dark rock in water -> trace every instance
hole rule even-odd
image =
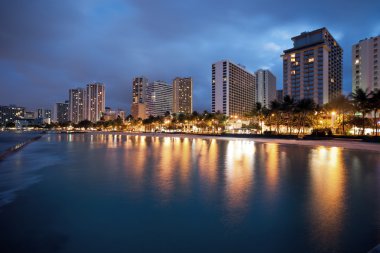
[[[380,253],[380,244],[377,245],[377,246],[368,252],[369,253]]]

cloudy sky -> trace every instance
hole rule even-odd
[[[282,88],[282,62],[280,56],[282,51],[292,46],[291,37],[303,32],[326,26],[344,49],[344,90],[347,94],[351,89],[351,46],[361,39],[380,34],[380,0],[325,0],[315,1],[295,0],[291,1],[269,0],[191,0],[186,1],[174,0],[63,0],[0,0],[0,105],[13,104],[25,106],[29,109],[44,108],[52,108],[54,103],[68,99],[68,88],[83,87],[87,82],[100,81],[106,83],[106,96],[107,106],[118,107],[129,110],[131,99],[131,81],[134,76],[145,75],[151,80],[163,80],[169,82],[176,76],[192,76],[194,84],[194,110],[211,109],[211,64],[222,59],[228,59],[246,66],[248,70],[254,71],[260,68],[269,68],[277,77],[277,87]]]

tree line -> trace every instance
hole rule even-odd
[[[350,129],[357,129],[356,135],[364,135],[366,127],[373,129],[374,135],[378,135],[379,130],[380,90],[376,90],[368,92],[360,88],[348,96],[340,95],[328,103],[322,106],[315,103],[313,99],[305,98],[297,101],[289,96],[285,96],[282,101],[274,100],[270,104],[268,109],[258,102],[252,111],[240,118],[244,123],[240,126],[243,129],[258,133],[292,134],[303,135],[308,133],[312,129],[315,131],[332,131],[338,134],[347,135]],[[127,116],[124,120],[119,117],[117,119],[106,121],[103,119],[95,123],[87,120],[82,121],[77,124],[73,124],[69,122],[59,124],[55,123],[44,126],[48,128],[64,128],[70,126],[81,129],[86,129],[93,128],[101,130],[140,131],[159,131],[163,129],[170,131],[182,131],[191,132],[196,127],[198,133],[221,133],[226,131],[226,125],[236,122],[236,118],[232,116],[229,117],[219,112],[211,113],[206,110],[201,113],[195,111],[191,114],[175,113],[166,112],[164,116],[150,116],[145,119],[134,119],[131,115]]]

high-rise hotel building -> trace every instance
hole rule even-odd
[[[380,63],[379,58],[380,52],[380,34],[379,36],[366,39],[360,41],[356,44],[352,46],[352,90],[354,93],[357,88],[361,88],[365,91],[371,91],[375,89],[380,89],[380,69],[379,71]]]
[[[270,108],[270,102],[274,100],[276,100],[276,77],[268,70],[263,70],[261,69],[255,72],[256,80],[256,102],[260,102],[263,107]]]
[[[97,83],[93,83],[87,84],[86,93],[87,93],[86,112],[87,119],[90,121],[95,122],[99,121],[102,115],[105,111],[105,87],[103,83],[101,83],[95,82]]]
[[[68,101],[63,102],[65,103],[56,103],[54,107],[54,120],[59,123],[64,123],[69,121],[69,105]]]
[[[246,70],[244,66],[235,64],[228,60],[223,60],[212,64],[212,113],[220,112],[228,116],[243,116],[247,113],[251,112],[254,108],[256,103],[256,93],[255,74],[252,73]]]
[[[136,77],[133,79],[132,86],[132,100],[131,111],[131,115],[136,119],[140,118],[143,119],[147,118],[146,109],[146,95],[148,83],[148,79],[143,76],[139,76],[141,77]]]
[[[192,79],[191,77],[183,78],[178,78],[178,77],[173,80],[173,113],[183,113],[188,114],[192,113],[193,108],[192,103]]]
[[[160,81],[154,81],[156,82],[149,83],[147,87],[147,97],[146,95],[147,108],[146,106],[147,115],[152,116],[163,116],[167,112],[171,112],[173,105],[173,96],[172,94],[173,90],[172,86],[164,82]]]
[[[288,95],[297,100],[308,98],[312,99],[318,104],[325,104],[341,94],[342,90],[342,68],[343,50],[326,28],[323,28],[309,32],[304,32],[299,35],[292,38],[294,47],[284,51],[283,57],[283,96]]]
[[[75,89],[70,89],[69,92],[69,119],[72,123],[76,124],[86,119],[87,118],[86,113],[86,102],[87,98],[86,93],[86,89],[82,88],[79,88]]]

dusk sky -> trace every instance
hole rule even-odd
[[[0,8],[0,105],[17,104],[31,110],[38,108],[52,108],[55,103],[68,99],[68,89],[85,86],[88,82],[97,81],[104,82],[106,86],[106,105],[130,110],[132,77],[144,74],[150,81],[161,80],[171,83],[176,76],[193,76],[194,88],[194,110],[211,110],[211,64],[222,59],[229,59],[236,63],[244,64],[248,70],[253,72],[260,68],[268,68],[277,76],[277,88],[282,88],[282,51],[291,47],[292,43],[290,38],[303,32],[326,26],[344,49],[344,91],[347,95],[351,90],[351,46],[363,38],[380,35],[380,0],[300,1],[257,0],[251,1],[237,0],[233,1],[219,0],[211,1],[201,0],[185,1],[151,0],[110,1],[70,0],[59,1],[25,0],[1,0]]]

